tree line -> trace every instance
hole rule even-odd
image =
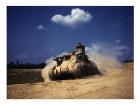
[[[8,64],[7,65],[7,69],[40,69],[44,68],[46,64],[44,63],[35,64],[29,63],[20,64],[18,60],[16,63],[12,62]]]

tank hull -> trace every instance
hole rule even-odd
[[[62,80],[69,79],[80,78],[86,76],[97,74],[101,74],[100,73],[96,65],[93,63],[89,61],[90,62],[77,62],[73,64],[67,64],[70,62],[64,62],[59,66],[52,67],[48,67],[46,66],[42,71],[42,76],[44,79],[44,81],[55,80]]]

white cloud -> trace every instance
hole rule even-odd
[[[120,40],[116,40],[115,43],[118,44],[122,41]]]
[[[54,50],[54,48],[50,48],[50,50]]]
[[[90,21],[91,21],[92,17],[92,15],[86,11],[85,11],[82,9],[76,8],[71,10],[71,14],[64,16],[60,14],[58,14],[54,15],[51,19],[52,22],[63,25],[73,28],[71,27],[75,27],[79,25],[79,24],[86,23]]]
[[[28,53],[24,52],[26,53],[21,53],[15,56],[15,58],[21,59],[25,59],[28,58],[29,54],[28,56]]]
[[[47,30],[47,28],[42,25],[38,25],[37,29],[40,30]]]
[[[120,51],[125,50],[127,50],[125,51],[129,50],[129,47],[125,45],[119,45],[121,46],[116,46],[115,49],[118,50],[122,50]]]
[[[129,47],[125,45],[119,45],[121,46],[116,46],[115,49],[117,53],[118,56],[126,56],[127,57],[131,52],[131,51],[130,47]]]

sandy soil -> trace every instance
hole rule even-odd
[[[133,63],[127,63],[121,69],[113,68],[108,68],[108,70],[101,76],[92,76],[80,79],[70,80],[54,81],[46,83],[46,84],[42,82],[34,83],[19,84],[9,85],[7,87],[7,98],[10,99],[132,99],[134,98],[133,83],[134,79],[133,81]]]

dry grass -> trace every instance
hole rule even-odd
[[[7,78],[7,83],[8,85],[13,84],[20,84],[29,83],[42,82],[43,80],[43,78],[41,76],[41,69],[10,69],[8,70],[7,71],[7,75],[8,73]]]
[[[18,84],[10,85],[7,86],[7,98],[10,99],[132,99],[134,98],[133,85],[133,63],[126,63],[128,64],[124,64],[123,68],[108,68],[104,75],[100,76],[96,75],[97,76],[92,76],[80,79],[71,80],[53,81],[46,83],[41,82],[35,83]]]

